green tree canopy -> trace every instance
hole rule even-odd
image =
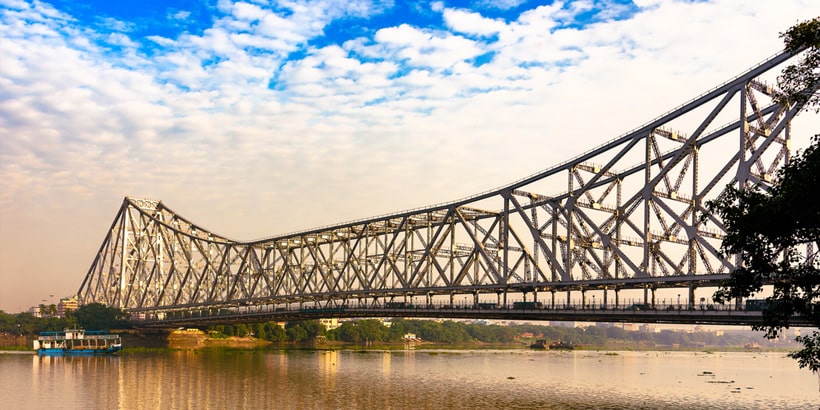
[[[807,109],[812,109],[816,112],[820,111],[820,95],[816,91],[820,85],[820,17],[815,18],[797,24],[781,35],[784,41],[786,50],[793,53],[799,52],[805,49],[805,53],[797,64],[788,66],[778,78],[778,85],[782,92],[779,102],[791,105],[800,105]]]
[[[725,254],[740,255],[742,262],[715,294],[715,299],[720,302],[733,298],[744,298],[761,291],[766,284],[771,284],[773,289],[764,312],[764,324],[753,328],[765,331],[768,338],[776,338],[784,328],[789,328],[792,317],[801,316],[820,328],[820,258],[817,247],[820,242],[820,203],[817,192],[820,187],[820,133],[813,138],[810,147],[794,157],[789,164],[780,170],[774,183],[768,190],[760,188],[729,187],[721,197],[707,204],[707,208],[723,220],[727,233],[720,250]],[[787,67],[779,78],[779,85],[784,94],[780,99],[781,103],[820,110],[820,97],[817,92],[820,81],[820,17],[796,25],[782,35],[788,52],[804,52],[798,64]],[[815,332],[796,338],[805,348],[789,355],[797,359],[801,367],[807,367],[813,371],[820,371],[820,333]]]
[[[98,303],[92,303],[80,307],[72,314],[79,325],[85,329],[96,330],[121,329],[130,327],[127,318],[127,313],[119,309],[111,307]]]

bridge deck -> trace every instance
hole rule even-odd
[[[391,308],[386,307],[348,306],[329,308],[295,308],[281,307],[248,311],[233,310],[177,312],[160,318],[151,318],[134,321],[137,327],[152,328],[162,328],[216,324],[303,320],[326,318],[372,318],[376,317],[395,318],[428,318],[494,320],[551,321],[678,324],[713,325],[758,325],[763,323],[762,311],[739,310],[722,307],[716,308],[703,306],[693,307],[671,305],[664,308],[652,308],[643,310],[634,306],[617,308],[611,307],[594,307],[564,306],[552,308],[528,309],[508,307],[484,308],[465,306],[434,305]],[[809,321],[796,319],[792,326],[812,326]]]

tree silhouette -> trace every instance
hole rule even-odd
[[[816,327],[820,327],[820,256],[817,248],[820,243],[820,204],[817,200],[817,190],[820,186],[820,134],[814,136],[811,145],[780,170],[774,183],[768,191],[758,188],[729,187],[721,197],[706,204],[708,209],[721,217],[728,233],[721,246],[722,253],[740,255],[743,261],[715,293],[715,299],[720,302],[733,298],[749,297],[762,290],[764,284],[772,284],[773,290],[763,311],[764,324],[752,327],[764,331],[769,339],[775,338],[789,326],[793,317],[800,316],[811,321]],[[820,81],[820,17],[797,24],[781,35],[789,52],[804,52],[799,62],[786,68],[777,82],[783,93],[777,100],[788,107],[796,106],[806,110],[820,111],[820,96],[817,92]],[[816,330],[809,335],[801,335],[795,339],[805,347],[789,355],[798,360],[801,368],[807,367],[813,371],[820,371],[820,333]]]

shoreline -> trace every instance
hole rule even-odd
[[[191,351],[196,350],[228,349],[237,350],[354,350],[378,350],[389,351],[414,350],[418,351],[431,350],[531,350],[532,340],[524,338],[514,342],[502,343],[487,343],[477,342],[453,344],[423,341],[403,342],[370,342],[365,344],[339,341],[315,340],[308,342],[274,342],[253,337],[215,337],[197,329],[179,330],[168,332],[156,332],[142,333],[126,331],[122,332],[124,352],[175,350]],[[744,352],[755,353],[778,352],[787,353],[795,350],[787,347],[766,347],[752,348],[741,346],[679,346],[638,343],[617,342],[601,345],[576,345],[574,350],[608,352],[636,351],[675,352],[703,352],[707,353],[728,352]],[[0,354],[36,354],[28,345],[7,345],[0,348]]]

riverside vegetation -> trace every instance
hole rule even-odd
[[[740,349],[751,347],[765,349],[794,349],[799,345],[787,338],[780,340],[767,340],[759,333],[739,329],[720,332],[704,330],[690,332],[672,329],[627,331],[619,325],[601,324],[582,327],[551,326],[531,323],[507,324],[486,324],[447,320],[443,321],[408,319],[393,319],[387,322],[375,318],[344,322],[336,329],[327,330],[317,321],[305,321],[289,322],[283,327],[271,322],[267,323],[211,326],[205,329],[212,337],[221,338],[250,336],[276,343],[306,343],[317,340],[323,340],[331,344],[360,346],[365,345],[402,345],[406,334],[413,334],[424,343],[439,345],[474,347],[491,346],[505,346],[514,347],[529,346],[530,342],[536,339],[567,342],[583,348],[602,349],[658,349],[671,348],[694,349],[710,348],[715,349]]]
[[[207,326],[200,329],[212,340],[236,338],[253,339],[266,344],[309,344],[319,341],[338,346],[378,346],[403,345],[407,334],[412,334],[424,344],[473,347],[491,346],[526,347],[534,339],[558,340],[589,348],[614,349],[657,349],[672,348],[695,349],[709,348],[718,349],[734,349],[752,346],[764,349],[794,349],[799,346],[787,338],[768,340],[759,333],[740,330],[728,330],[721,333],[713,331],[681,331],[672,329],[628,331],[618,325],[592,325],[584,327],[549,326],[540,324],[522,323],[489,324],[458,321],[439,321],[396,318],[389,321],[369,319],[342,322],[337,329],[328,330],[317,320],[287,322],[284,327],[274,322]],[[0,310],[0,349],[28,349],[31,340],[40,332],[59,330],[69,327],[80,327],[88,329],[126,329],[131,328],[123,311],[98,304],[89,304],[63,317],[36,317],[28,313],[8,314]]]

